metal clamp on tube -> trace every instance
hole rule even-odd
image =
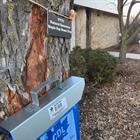
[[[38,106],[39,106],[38,92],[42,89],[49,84],[55,83],[57,88],[62,89],[62,86],[59,80],[59,78],[51,78],[43,82],[33,89],[32,89],[30,93],[31,93],[32,100],[32,104]]]

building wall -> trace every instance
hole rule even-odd
[[[87,9],[84,7],[79,7],[81,8],[76,8],[76,12],[75,25],[75,35],[73,31],[73,36],[75,36],[75,41],[75,45],[81,46],[81,48],[85,48],[89,47],[93,49],[100,48],[106,48],[118,44],[119,26],[119,22],[118,17],[117,15],[104,12],[97,10]],[[72,39],[73,40],[74,42],[74,39]]]
[[[77,46],[81,46],[81,48],[86,48],[86,9],[84,8],[80,8],[76,11],[75,26],[75,45]]]
[[[90,42],[91,48],[95,49],[98,48],[105,48],[118,44],[119,27],[119,21],[117,16],[112,14],[110,14],[103,12],[95,10],[92,10],[91,13],[91,30],[90,35],[91,33],[91,38]]]

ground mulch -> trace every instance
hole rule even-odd
[[[140,140],[140,60],[137,60],[127,59],[125,63],[121,65],[118,66],[118,70],[115,82],[113,84],[109,84],[99,87],[98,88],[94,86],[94,83],[86,83],[85,89],[84,92],[83,97],[79,104],[80,108],[80,118],[81,136],[81,140]],[[135,52],[138,53],[137,49]]]

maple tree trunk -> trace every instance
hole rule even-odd
[[[30,91],[39,84],[49,78],[54,77],[59,77],[61,81],[68,78],[69,62],[70,39],[49,36],[46,34],[47,20],[47,12],[41,8],[36,5],[34,5],[27,0],[18,0],[6,1],[2,0],[0,3],[0,121],[2,121],[22,108],[31,102]],[[61,13],[65,15],[69,15],[70,6],[73,1],[69,0],[62,1],[60,0],[51,0],[53,1],[45,0],[38,0],[37,2],[43,5],[43,6],[48,7],[53,10]],[[42,90],[40,94],[44,94],[45,90]]]

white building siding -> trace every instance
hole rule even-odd
[[[76,44],[74,45],[79,46],[81,46],[81,48],[86,48],[86,9],[85,8],[81,8],[76,11],[77,15],[76,13],[75,26],[75,40]]]
[[[91,13],[91,30],[92,28],[91,33],[91,48],[95,49],[98,48],[105,48],[118,44],[119,27],[119,23],[118,18],[119,17],[115,16],[99,11],[93,10]]]

